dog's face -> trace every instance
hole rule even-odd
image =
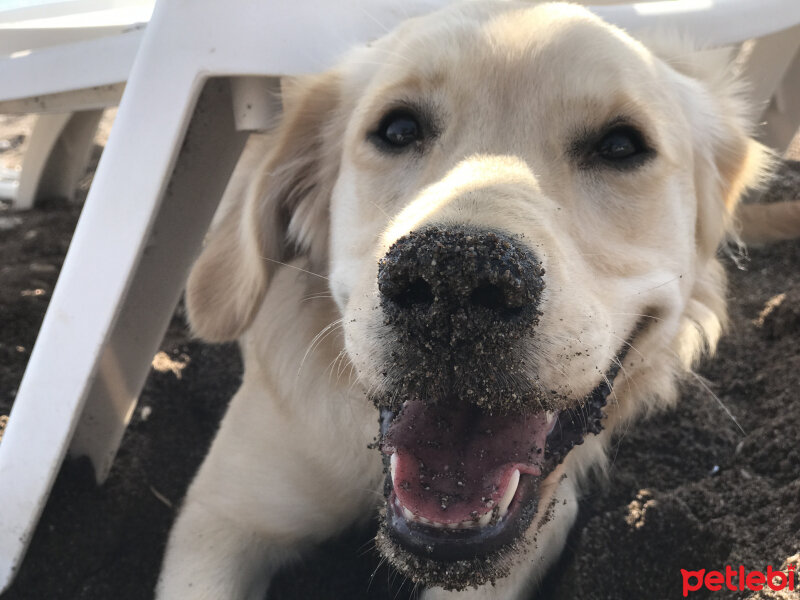
[[[209,245],[220,245],[193,273],[188,296],[193,325],[205,338],[228,339],[247,327],[266,287],[270,268],[261,257],[286,258],[286,247],[307,254],[314,269],[327,269],[331,292],[342,318],[346,352],[361,384],[382,414],[381,448],[387,467],[385,522],[381,536],[383,551],[415,579],[454,588],[482,583],[502,572],[501,559],[545,522],[550,491],[571,463],[574,473],[603,453],[597,433],[629,418],[639,408],[672,399],[674,374],[693,358],[705,338],[713,345],[724,317],[722,273],[715,256],[735,200],[761,169],[760,149],[749,140],[739,105],[724,78],[701,81],[700,66],[687,64],[680,73],[632,39],[575,6],[558,4],[470,3],[410,22],[369,48],[354,53],[339,70],[298,86],[261,180],[238,212],[233,210]],[[234,256],[239,267],[221,272]]]

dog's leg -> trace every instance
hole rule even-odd
[[[234,398],[210,452],[189,491],[169,541],[156,596],[160,600],[262,600],[274,571],[310,546],[332,536],[373,512],[383,472],[378,454],[366,448],[377,428],[374,409],[345,397],[315,402],[299,395],[290,402],[279,402],[267,396],[263,380],[249,387],[245,384]]]
[[[200,501],[187,500],[171,534],[156,595],[159,600],[177,600],[181,598],[196,600],[209,600],[219,598],[229,598],[239,600],[263,600],[270,575],[284,560],[291,557],[288,550],[281,552],[274,548],[270,554],[268,543],[257,533],[245,529],[244,524],[217,513],[216,508],[206,507]]]
[[[524,554],[519,557],[508,576],[498,579],[494,585],[488,584],[475,589],[469,589],[459,592],[450,592],[440,588],[430,588],[423,593],[421,600],[518,600],[528,598],[552,565],[558,558],[577,515],[577,496],[573,478],[562,478],[544,506],[549,507],[540,512],[537,518],[542,524],[536,533],[528,536],[528,546]]]

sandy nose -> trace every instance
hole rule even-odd
[[[400,238],[379,263],[378,284],[384,311],[423,328],[435,335],[436,331],[445,327],[451,334],[460,327],[470,329],[503,325],[523,329],[531,324],[530,316],[535,315],[544,285],[544,270],[533,252],[509,236],[497,232],[472,230],[467,228],[433,226]]]

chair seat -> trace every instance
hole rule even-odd
[[[151,0],[128,0],[124,2],[89,0],[73,0],[68,2],[48,3],[40,3],[27,8],[0,11],[0,56],[11,55],[38,49],[105,37],[125,32],[138,25],[149,21],[155,2]]]
[[[12,200],[13,207],[19,209],[31,208],[36,198],[51,195],[72,198],[78,181],[83,174],[90,154],[95,130],[103,109],[118,104],[142,38],[144,24],[149,20],[155,0],[69,0],[60,2],[39,3],[25,8],[0,11],[0,57],[0,77],[5,83],[0,90],[0,113],[45,113],[36,122],[20,172],[0,183],[0,197]]]

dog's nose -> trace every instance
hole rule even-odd
[[[532,251],[515,239],[497,232],[434,226],[407,235],[397,240],[379,263],[378,282],[383,308],[391,324],[422,329],[420,335],[438,337],[437,332],[458,338],[473,337],[481,331],[499,326],[505,330],[521,330],[530,326],[539,314],[537,309],[544,285],[544,269]]]

